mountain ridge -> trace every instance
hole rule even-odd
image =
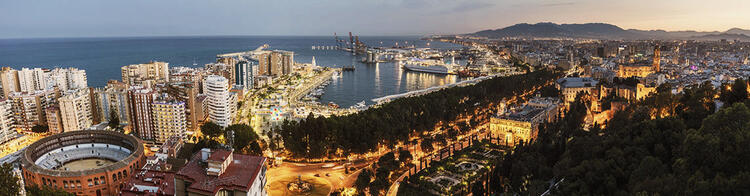
[[[602,39],[697,39],[702,40],[725,39],[733,39],[750,40],[750,30],[738,28],[732,28],[724,32],[716,31],[676,31],[654,30],[624,29],[616,25],[605,23],[558,24],[549,22],[543,22],[534,24],[526,23],[521,23],[502,28],[484,30],[471,33],[465,35],[481,36],[491,38],[517,37],[536,38],[579,38]]]

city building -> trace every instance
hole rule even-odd
[[[262,51],[256,55],[254,61],[256,61],[258,65],[258,75],[267,75],[277,77],[284,74],[291,74],[294,64],[294,53],[290,51],[275,50],[273,51]]]
[[[187,130],[187,134],[191,135],[200,128],[199,123],[205,119],[195,113],[200,109],[200,106],[197,99],[199,93],[199,85],[198,81],[184,81],[182,82],[172,82],[166,85],[165,92],[171,97],[177,100],[185,103],[185,114]]]
[[[177,157],[179,152],[182,148],[184,144],[184,142],[183,138],[178,135],[172,135],[163,143],[159,150],[159,154],[160,153],[167,155],[167,157],[173,157],[171,158]]]
[[[202,149],[199,153],[194,154],[188,163],[175,174],[175,195],[179,196],[194,195],[198,196],[205,195],[241,195],[264,196],[268,194],[266,188],[266,158],[254,156],[235,154],[231,151],[219,149],[219,150]]]
[[[236,70],[236,64],[238,63],[238,59],[231,57],[217,57],[217,63],[220,63],[228,66],[228,72],[231,74],[226,78],[229,79],[232,84],[236,83],[237,78],[238,78]]]
[[[78,195],[92,196],[111,195],[117,195],[122,187],[134,173],[136,169],[145,164],[144,147],[141,141],[132,136],[113,131],[91,130],[82,130],[62,133],[49,136],[41,139],[31,144],[24,150],[20,160],[22,167],[22,173],[26,184],[32,186],[45,186],[58,189]],[[91,162],[95,161],[108,164],[85,165],[86,161]]]
[[[206,103],[208,107],[209,120],[223,127],[227,127],[232,121],[233,111],[232,109],[233,105],[230,105],[230,99],[229,84],[227,79],[221,76],[215,75],[210,75],[205,79],[204,84],[204,88],[203,92],[207,95]]]
[[[127,196],[171,196],[175,195],[174,178],[175,173],[172,169],[172,165],[167,163],[168,156],[158,153],[153,156],[146,157],[146,162],[141,168],[137,170],[129,180],[120,190],[121,191],[120,195]]]
[[[82,130],[87,128],[93,125],[93,121],[92,112],[89,95],[89,89],[79,89],[77,90],[68,90],[58,101],[60,108],[63,126],[63,132]]]
[[[560,101],[556,98],[536,98],[531,100],[523,106],[510,111],[507,113],[499,113],[491,118],[489,126],[491,135],[496,138],[499,138],[509,145],[514,145],[520,142],[528,142],[537,137],[539,124],[553,120],[560,110]]]
[[[62,133],[63,131],[62,113],[61,113],[59,105],[55,104],[45,108],[46,120],[48,128],[48,132],[53,134]]]
[[[135,133],[143,140],[152,141],[156,140],[156,135],[153,124],[154,120],[152,110],[154,100],[157,94],[151,88],[139,86],[133,86],[128,91],[128,100],[130,119],[130,126]]]
[[[653,56],[652,63],[650,64],[642,62],[640,63],[633,63],[624,65],[622,64],[618,65],[617,77],[625,78],[634,77],[644,78],[652,74],[661,72],[661,68],[660,64],[661,58],[661,53],[658,46],[653,50]]]
[[[13,113],[11,110],[11,101],[7,100],[0,100],[0,144],[4,143],[13,139],[17,134],[17,133],[14,127],[15,123],[14,122]]]
[[[132,86],[140,85],[141,86],[151,86],[157,83],[163,83],[169,81],[169,74],[168,63],[164,62],[150,61],[152,62],[141,64],[134,64],[121,67],[122,77],[122,81]]]
[[[252,62],[248,61],[239,61],[239,62],[235,64],[235,69],[234,67],[235,75],[236,79],[234,83],[235,86],[240,86],[244,89],[252,89],[253,87],[253,71],[252,69],[254,64]]]
[[[154,133],[156,143],[161,144],[165,143],[166,140],[172,136],[178,136],[187,139],[187,121],[185,113],[185,102],[179,101],[164,95],[157,98],[152,104],[153,127],[155,134]]]
[[[562,98],[564,103],[574,102],[576,97],[580,93],[584,93],[593,94],[593,90],[597,89],[598,81],[591,78],[573,77],[568,77],[564,78],[561,78],[556,81],[556,85],[557,89],[561,91]]]
[[[218,75],[223,77],[227,79],[227,80],[231,80],[230,78],[234,77],[234,66],[236,65],[232,65],[221,63],[210,63],[205,65],[205,69],[207,73],[207,75]],[[229,84],[234,84],[234,83],[230,81]]]
[[[27,92],[12,92],[7,98],[12,101],[12,111],[13,111],[17,129],[24,131],[31,131],[31,128],[37,125],[46,125],[47,123],[46,113],[44,109],[50,106],[56,102],[59,95],[55,90],[41,90],[37,91]]]
[[[40,68],[35,68],[31,69],[27,68],[22,68],[18,73],[19,84],[20,92],[32,92],[40,90],[45,90],[47,87],[46,77],[46,73]]]
[[[634,64],[622,65],[622,64],[618,66],[617,77],[623,78],[636,77],[645,77],[649,75],[650,74],[655,73],[654,68],[652,65],[644,64]]]
[[[86,74],[85,70],[81,70],[76,68],[57,68],[50,70],[47,74],[47,88],[51,88],[56,87],[61,91],[66,92],[64,91],[79,89],[88,87]]]
[[[102,119],[99,121],[109,122],[113,117],[117,117],[119,120],[121,125],[128,125],[130,121],[130,116],[128,108],[128,85],[122,82],[114,80],[110,80],[105,88],[100,88],[95,90],[95,101],[98,108],[99,115]],[[115,116],[111,116],[114,114]]]
[[[3,96],[3,97],[7,98],[12,92],[20,92],[20,84],[18,76],[18,71],[9,67],[3,67],[0,71],[0,84],[2,88]]]

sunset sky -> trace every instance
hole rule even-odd
[[[120,1],[98,0],[0,0],[0,38],[47,37],[151,36],[190,35],[330,35],[334,32],[344,33],[350,31],[364,35],[415,35],[465,33],[505,27],[517,23],[535,23],[540,22],[573,23],[600,22],[615,24],[623,28],[677,30],[722,31],[735,27],[750,29],[750,0],[615,0],[577,0],[561,1],[539,0],[275,0],[136,0]]]

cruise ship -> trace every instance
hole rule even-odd
[[[410,71],[430,73],[443,74],[455,74],[454,70],[452,69],[450,65],[446,65],[445,63],[435,60],[427,60],[412,58],[408,59],[403,65],[405,69]]]

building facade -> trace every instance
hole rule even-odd
[[[164,62],[159,62],[153,61],[148,63],[128,65],[121,68],[122,81],[132,86],[140,85],[143,86],[150,86],[157,83],[163,83],[169,81],[169,72],[168,63]]]
[[[15,127],[25,131],[31,131],[31,128],[37,125],[46,125],[47,123],[46,113],[44,109],[56,103],[59,94],[53,90],[40,91],[24,92],[14,92],[9,95],[9,98],[12,102],[12,108],[17,126]]]
[[[11,110],[11,101],[7,100],[0,100],[0,144],[4,143],[13,139],[17,133],[15,129],[13,114]]]
[[[185,81],[183,82],[174,82],[167,84],[165,90],[168,95],[173,98],[177,100],[185,103],[185,114],[187,130],[187,134],[191,135],[191,134],[199,129],[199,122],[201,122],[205,119],[198,115],[197,116],[197,111],[200,110],[200,106],[198,103],[197,98],[199,94],[199,85],[197,81]]]
[[[128,89],[127,84],[117,81],[109,81],[106,87],[102,89],[96,89],[95,92],[96,96],[95,100],[97,104],[98,108],[99,116],[101,116],[101,121],[108,122],[114,117],[113,114],[117,117],[122,125],[128,125],[130,121],[129,107],[127,98],[128,96]]]
[[[46,119],[48,128],[48,132],[53,134],[62,133],[63,131],[62,113],[61,113],[59,105],[56,104],[45,108]]]
[[[155,139],[156,143],[163,144],[169,138],[174,135],[187,139],[187,125],[185,111],[185,102],[175,100],[165,96],[161,96],[154,101],[152,105],[153,127],[154,125]]]
[[[204,82],[204,92],[207,96],[207,101],[209,117],[210,120],[220,126],[225,127],[229,126],[231,122],[233,113],[231,109],[230,100],[229,84],[227,79],[221,76],[211,75],[206,78]]]
[[[233,84],[237,86],[242,86],[242,88],[247,89],[252,89],[253,87],[253,73],[252,66],[253,68],[253,63],[249,61],[241,61],[237,63],[236,63],[234,68],[235,72],[236,80]]]
[[[133,86],[128,91],[128,96],[130,120],[130,126],[135,133],[143,140],[153,141],[156,139],[156,135],[153,124],[154,120],[152,111],[151,110],[153,106],[153,102],[157,94],[150,88],[138,86]]]
[[[572,77],[568,77],[564,78],[556,80],[556,85],[557,89],[561,91],[562,101],[567,104],[575,101],[576,97],[579,93],[584,93],[593,94],[593,91],[597,89],[598,81],[592,78]]]
[[[63,132],[82,130],[87,128],[93,125],[93,121],[92,112],[89,95],[89,89],[79,89],[77,90],[69,90],[58,100],[60,108],[63,126]]]

